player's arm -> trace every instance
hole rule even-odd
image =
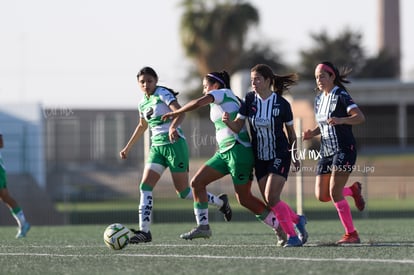
[[[241,118],[238,116],[234,119],[236,120],[231,120],[230,117],[229,113],[225,112],[224,112],[222,116],[222,121],[234,132],[238,134],[245,124],[245,120]]]
[[[144,118],[140,118],[137,126],[134,131],[129,140],[125,146],[120,152],[120,156],[122,159],[126,159],[129,152],[132,147],[139,139],[144,133],[147,129],[148,128],[148,124],[145,120]]]
[[[171,142],[173,142],[177,139],[179,138],[179,133],[178,135],[177,129],[183,121],[185,117],[185,113],[182,113],[180,114],[174,118],[170,126],[169,131],[169,138]],[[181,106],[179,104],[177,101],[173,101],[169,106],[172,111],[174,111],[179,110]]]
[[[365,122],[365,117],[361,110],[357,107],[355,107],[348,111],[348,116],[344,117],[332,117],[328,119],[328,123],[331,125],[337,125],[342,124],[355,125],[360,124]]]
[[[303,132],[302,138],[304,139],[302,140],[308,140],[320,134],[320,130],[319,126],[317,126],[313,129],[308,129],[307,131]]]
[[[196,99],[192,100],[186,104],[182,107],[172,112],[167,113],[162,116],[162,119],[165,120],[169,118],[176,117],[181,114],[187,112],[195,110],[199,108],[207,105],[213,102],[214,100],[213,96],[208,94]]]

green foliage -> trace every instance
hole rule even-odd
[[[231,74],[241,69],[247,69],[259,63],[265,63],[271,66],[275,71],[292,72],[296,70],[300,75],[300,79],[309,80],[314,80],[314,69],[317,64],[323,61],[331,61],[339,67],[350,67],[353,71],[351,77],[358,78],[397,78],[399,74],[399,61],[398,57],[393,56],[384,51],[375,56],[366,56],[362,43],[363,33],[346,28],[335,37],[329,37],[326,31],[310,34],[314,46],[300,51],[300,65],[294,70],[292,65],[285,64],[280,53],[275,50],[273,44],[265,41],[255,42],[246,49],[246,35],[251,26],[258,24],[260,18],[257,9],[249,3],[243,1],[227,0],[204,1],[200,0],[184,0],[181,4],[184,10],[180,26],[181,41],[187,56],[194,60],[196,71],[200,77],[212,71],[226,70]]]
[[[247,69],[251,68],[257,64],[266,64],[270,66],[276,73],[280,71],[286,73],[288,70],[287,66],[283,63],[283,59],[281,54],[275,52],[270,43],[262,42],[258,43],[254,42],[250,48],[245,51],[236,64],[234,69],[235,71],[240,70]]]
[[[326,32],[324,31],[318,34],[314,33],[310,35],[314,42],[314,47],[307,50],[300,50],[302,72],[301,73],[301,79],[314,80],[314,70],[316,65],[324,61],[330,61],[339,66],[349,67],[353,69],[353,73],[358,73],[364,65],[365,59],[365,55],[362,46],[361,47],[362,34],[346,29],[335,38],[330,38]]]
[[[363,78],[397,78],[399,75],[399,69],[398,58],[388,53],[387,51],[383,50],[377,56],[371,57],[366,59],[366,62],[360,73],[356,75],[356,77]]]
[[[192,0],[185,0],[182,4],[185,10],[182,16],[180,26],[181,41],[186,54],[195,61],[197,69],[201,76],[213,71],[226,70],[231,73],[233,69],[238,57],[242,55],[245,38],[249,26],[258,23],[259,17],[257,10],[248,3],[241,1],[215,1],[212,6],[209,1]]]

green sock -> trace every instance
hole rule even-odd
[[[192,196],[191,189],[192,188],[188,187],[186,189],[182,191],[177,193],[178,197],[182,199],[190,199],[194,198]],[[190,194],[191,196],[188,195]]]

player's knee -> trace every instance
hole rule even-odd
[[[197,190],[205,188],[204,184],[202,184],[202,182],[196,179],[192,179],[194,180],[191,180],[190,184],[191,188],[194,188],[192,189]]]
[[[316,194],[315,194],[317,199],[322,202],[327,202],[331,201],[331,197],[326,195]]]
[[[237,193],[236,191],[236,198],[240,205],[246,207],[252,200],[252,193],[248,192],[242,192],[238,191]]]

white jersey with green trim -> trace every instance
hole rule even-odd
[[[210,105],[210,119],[214,124],[216,132],[216,140],[218,145],[219,151],[222,153],[232,148],[237,141],[246,147],[251,147],[250,141],[246,127],[244,126],[238,134],[232,131],[222,120],[222,116],[224,112],[229,113],[230,119],[234,120],[238,112],[241,105],[240,101],[234,94],[230,89],[220,89],[216,90],[213,90],[208,93],[210,95],[214,98],[212,103]]]
[[[161,119],[162,115],[172,111],[169,106],[172,102],[176,100],[176,97],[169,91],[166,88],[157,86],[157,87],[153,94],[148,97],[145,95],[139,103],[138,108],[141,118],[144,118],[147,122],[149,126],[151,133],[151,145],[156,146],[164,145],[171,143],[169,139],[169,130],[172,120],[168,119],[164,121]],[[177,128],[178,133],[181,137],[185,138],[183,133],[181,129]]]

